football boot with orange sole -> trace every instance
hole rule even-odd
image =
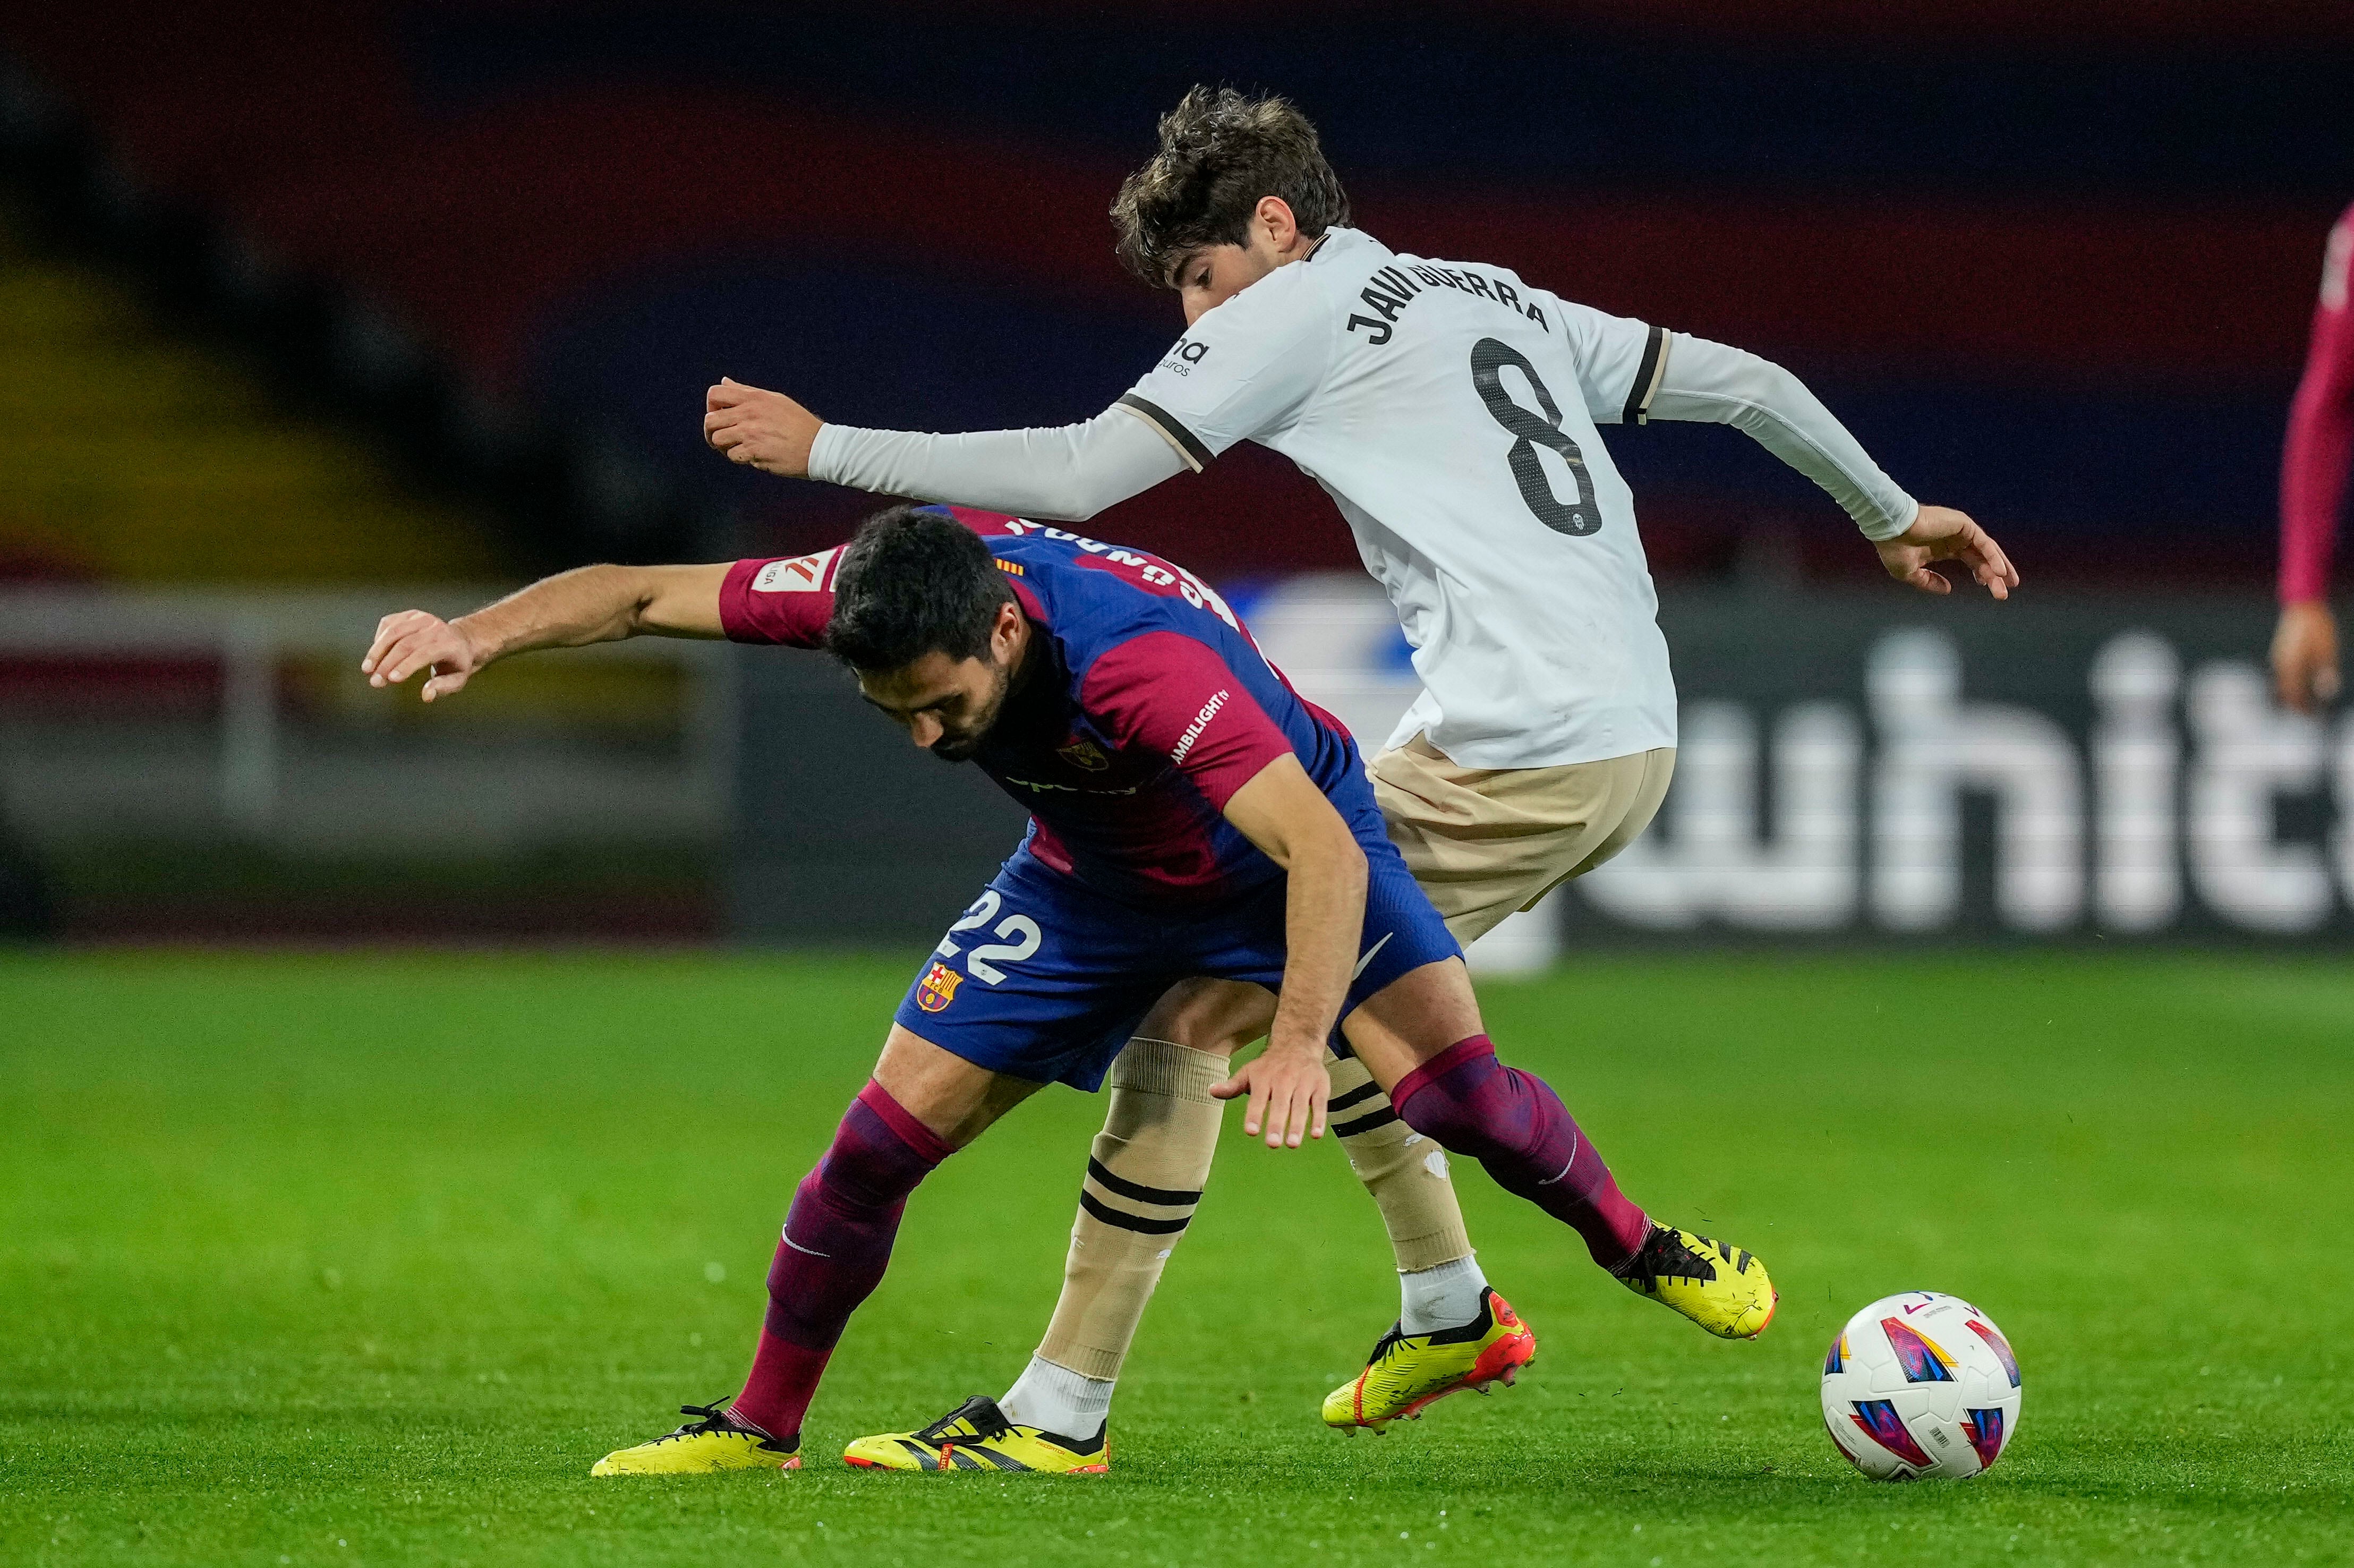
[[[1320,1409],[1323,1421],[1330,1426],[1350,1432],[1366,1428],[1380,1434],[1395,1420],[1415,1419],[1433,1402],[1468,1388],[1487,1394],[1497,1383],[1509,1386],[1535,1355],[1535,1335],[1502,1298],[1491,1288],[1483,1291],[1480,1314],[1469,1324],[1426,1334],[1407,1335],[1397,1324],[1377,1342],[1363,1372],[1327,1395]]]

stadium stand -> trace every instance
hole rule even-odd
[[[0,471],[10,476],[0,506],[0,577],[138,582],[376,583],[474,581],[492,576],[494,556],[481,520],[417,498],[364,439],[324,420],[290,417],[229,352],[166,331],[133,291],[93,269],[35,251],[13,216],[0,209]]]
[[[705,732],[716,733],[707,660],[642,658],[537,670],[484,687],[434,748],[414,707],[377,700],[352,674],[367,628],[396,594],[455,612],[514,573],[513,549],[485,505],[448,500],[405,462],[395,440],[329,399],[309,408],[261,343],[240,342],[185,307],[164,277],[81,234],[60,234],[0,189],[0,940],[382,936],[384,899],[406,898],[415,925],[464,936],[706,936],[718,895],[706,863],[723,815]],[[403,780],[365,813],[347,805],[370,777]]]
[[[41,7],[0,0],[0,175],[27,168],[105,267],[11,248],[0,260],[0,572],[87,580],[503,578],[576,562],[801,549],[838,539],[865,498],[732,470],[698,441],[701,389],[722,374],[790,388],[842,420],[950,429],[1061,422],[1098,410],[1169,343],[1173,306],[1119,274],[1103,212],[1163,108],[1200,79],[1288,91],[1318,118],[1366,228],[1405,249],[1498,261],[1594,304],[1770,353],[1803,373],[1917,494],[1969,507],[1997,528],[2037,588],[2265,585],[2280,435],[2328,223],[2354,190],[2343,85],[2354,77],[2354,12],[2338,0],[2083,0],[2083,4],[1488,0],[1439,12],[1390,3],[929,0],[787,9],[744,0],[288,0]],[[338,759],[442,736],[453,781],[493,729],[528,748],[537,792],[424,812],[403,831],[500,878],[516,855],[577,853],[605,866],[618,823],[652,866],[712,853],[727,823],[725,688],[687,667],[504,677],[446,715],[359,708],[342,663],[269,664],[286,766],[249,855],[321,854],[354,814],[312,809],[346,786]],[[1870,577],[1874,564],[1819,494],[1728,429],[1658,427],[1613,434],[1662,578]],[[1247,447],[1106,515],[1095,531],[1152,544],[1247,598],[1302,571],[1355,567],[1328,502],[1287,462]],[[103,758],[10,798],[18,837],[54,857],[63,926],[91,928],[72,843],[131,819],[87,780],[145,787],[142,772]],[[133,453],[91,424],[110,378],[137,378],[145,440]],[[230,662],[207,652],[180,672],[182,716],[226,710]],[[671,892],[672,930],[717,929],[713,880],[694,868]],[[186,799],[239,800],[235,768],[189,764]],[[167,878],[124,876],[111,907],[137,913]],[[396,501],[403,475],[432,479],[439,500]],[[811,699],[783,683],[759,700],[794,713]],[[2205,654],[2257,645],[2236,629]]]
[[[130,0],[96,16],[26,10],[5,25],[8,47],[97,124],[143,185],[221,214],[267,255],[380,298],[491,407],[531,409],[705,518],[781,544],[831,535],[855,503],[720,469],[695,442],[695,394],[720,371],[804,388],[831,417],[950,427],[1072,418],[1102,406],[1171,334],[1172,312],[1117,275],[1100,214],[1160,108],[1199,76],[1281,87],[1318,115],[1370,228],[1407,248],[1498,260],[1594,302],[1775,353],[1804,369],[1914,489],[1971,503],[2041,567],[2107,571],[2262,574],[2273,464],[2322,230],[2354,183],[2354,146],[2341,132],[2354,26],[2343,6],[2105,4],[2055,9],[1995,0],[1923,9],[1808,0],[1761,19],[1717,0],[1553,8],[1499,0],[1402,35],[1376,6],[888,5],[785,11],[748,5],[369,4],[201,8]],[[1723,569],[1760,528],[1853,561],[1814,499],[1725,432],[1645,432],[1623,442],[1663,569]],[[1347,543],[1311,489],[1280,464],[1246,458],[1123,513],[1128,531],[1224,574],[1347,563]]]

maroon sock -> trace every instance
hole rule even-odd
[[[769,1305],[750,1375],[732,1406],[735,1414],[780,1441],[796,1442],[806,1409],[847,1319],[882,1279],[907,1195],[952,1150],[872,1080],[849,1107],[825,1156],[798,1187],[769,1277]]]
[[[1498,1062],[1488,1036],[1475,1035],[1459,1042],[1400,1079],[1389,1096],[1400,1119],[1448,1150],[1478,1160],[1502,1188],[1528,1200],[1581,1233],[1596,1263],[1613,1269],[1630,1260],[1649,1234],[1648,1216],[1620,1192],[1606,1164],[1553,1091],[1542,1079]]]

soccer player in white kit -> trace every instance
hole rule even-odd
[[[1673,767],[1676,696],[1631,498],[1597,428],[1658,418],[1734,425],[1823,487],[1847,512],[1896,578],[1932,594],[1951,591],[1931,563],[1955,559],[1999,599],[2020,580],[1995,542],[1964,514],[1911,499],[1794,376],[1754,354],[1571,302],[1503,268],[1403,255],[1349,224],[1349,204],[1306,119],[1286,101],[1197,87],[1161,122],[1159,153],[1124,185],[1112,211],[1122,259],[1147,282],[1179,293],[1188,329],[1156,366],[1095,419],[1059,429],[939,435],[829,425],[786,396],[725,380],[708,395],[705,440],[736,462],[877,492],[1057,520],[1082,520],[1249,440],[1288,456],[1332,497],[1396,609],[1424,691],[1369,767],[1394,840],[1458,938],[1466,943],[1631,842],[1657,812]],[[1090,1162],[1061,1302],[1038,1355],[993,1414],[1055,1433],[1095,1427],[1153,1284],[1208,1171],[1219,1122],[1195,1045],[1261,1033],[1273,1001],[1252,988],[1204,984],[1173,991],[1114,1069],[1110,1111]],[[1381,1426],[1533,1351],[1533,1340],[1479,1274],[1449,1183],[1354,1062],[1334,1068],[1333,1128],[1384,1212],[1404,1282],[1405,1310],[1363,1374],[1324,1402],[1329,1425]],[[1752,1338],[1772,1314],[1771,1284],[1753,1255],[1663,1224],[1614,1275],[1724,1338]],[[859,1444],[908,1452],[989,1442],[969,1417]]]

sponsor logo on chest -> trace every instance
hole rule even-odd
[[[1056,755],[1070,765],[1092,772],[1106,771],[1110,766],[1110,758],[1091,740],[1080,736],[1056,750]]]

